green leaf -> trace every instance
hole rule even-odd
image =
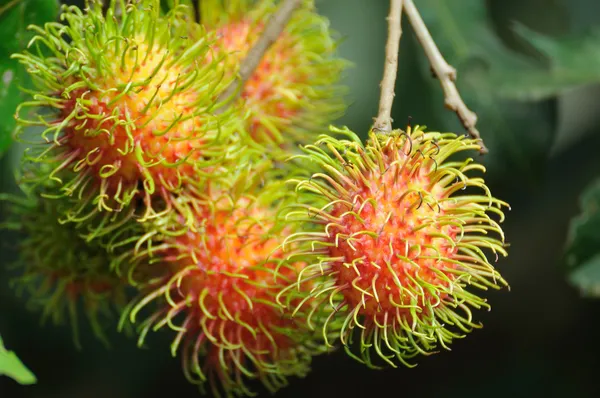
[[[587,261],[579,268],[570,274],[568,279],[570,283],[578,288],[583,296],[587,296],[600,297],[600,253]]]
[[[17,107],[24,98],[18,86],[26,87],[30,86],[31,82],[22,66],[10,58],[11,53],[22,51],[33,35],[27,28],[31,24],[41,25],[56,18],[59,10],[58,0],[0,0],[0,49],[0,154],[8,147],[12,141],[11,135],[15,125],[14,114]]]
[[[3,375],[10,377],[22,385],[36,384],[37,380],[35,376],[20,360],[15,353],[6,349],[3,344],[2,339],[0,335],[0,376]]]
[[[556,130],[556,111],[554,102],[536,103],[525,103],[509,100],[500,96],[496,75],[509,70],[532,69],[530,62],[507,48],[495,33],[487,14],[484,0],[420,0],[418,4],[428,27],[443,56],[458,72],[457,86],[465,103],[478,117],[477,127],[490,151],[482,160],[493,175],[511,175],[531,181],[543,169],[544,161],[551,147]],[[441,126],[428,126],[432,128],[461,132],[465,131],[455,114],[445,111],[441,116]],[[423,74],[430,75],[429,62],[421,56]],[[441,93],[438,79],[429,79],[437,91]],[[443,100],[440,93],[438,101],[439,107],[443,107]]]
[[[547,58],[547,65],[541,64],[515,70],[507,71],[496,76],[500,93],[503,97],[522,100],[537,100],[551,98],[576,88],[600,82],[600,30],[591,31],[586,34],[580,34],[566,36],[559,38],[553,38],[540,34],[521,25],[517,25],[515,29],[520,36]]]
[[[578,288],[583,295],[589,296],[600,297],[600,178],[584,190],[580,198],[581,213],[571,220],[567,239],[566,258],[566,264],[570,272],[568,278],[569,282]]]
[[[600,264],[600,219],[600,178],[585,189],[580,198],[580,203],[581,213],[572,219],[570,223],[567,239],[566,250],[566,265],[572,273],[571,278],[575,278],[578,286],[583,286],[582,279],[587,275],[591,275],[592,264]]]
[[[15,126],[15,120],[13,116],[22,96],[17,83],[17,76],[20,72],[21,68],[15,61],[7,58],[0,59],[0,153],[11,144],[12,140],[11,134]]]

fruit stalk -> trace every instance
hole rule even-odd
[[[259,64],[263,56],[280,35],[291,18],[293,13],[301,3],[302,0],[284,0],[276,12],[270,17],[263,32],[255,44],[250,50],[240,66],[238,79],[233,81],[222,93],[219,98],[218,103],[222,101],[234,101],[240,93],[247,80],[252,76]],[[217,110],[218,113],[223,112],[226,107]]]
[[[373,128],[379,131],[386,132],[391,132],[391,113],[393,102],[395,95],[395,83],[398,67],[398,56],[400,40],[402,32],[401,26],[402,10],[403,0],[392,0],[391,3],[389,16],[387,17],[388,23],[388,37],[386,45],[386,58],[384,68],[383,78],[380,85],[381,90],[378,115],[375,121]]]
[[[480,149],[480,154],[484,154],[488,152],[487,148],[484,144],[479,132],[476,127],[477,115],[467,107],[460,95],[455,83],[457,76],[456,69],[447,63],[434,41],[417,9],[412,0],[404,0],[404,6],[405,12],[417,39],[423,48],[426,55],[430,62],[431,66],[433,72],[440,82],[445,96],[445,107],[456,113],[464,127],[468,132],[471,137],[479,141]]]

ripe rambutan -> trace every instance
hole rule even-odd
[[[120,313],[130,300],[127,293],[127,281],[110,271],[111,256],[99,241],[88,242],[80,234],[79,227],[71,223],[63,224],[58,221],[62,206],[66,206],[64,200],[44,200],[29,192],[26,197],[14,197],[3,194],[0,199],[9,203],[9,217],[0,227],[16,232],[20,235],[16,250],[18,250],[18,259],[12,266],[12,270],[16,277],[10,282],[19,295],[25,295],[29,307],[33,310],[42,312],[42,323],[49,319],[56,325],[63,324],[67,318],[71,325],[75,345],[80,349],[79,316],[83,311],[96,337],[108,346],[109,342],[106,335],[107,325],[113,325],[116,332]]]
[[[345,111],[344,90],[338,83],[348,63],[336,55],[337,42],[333,39],[328,20],[316,13],[313,1],[305,1],[295,12],[283,32],[264,55],[259,65],[243,87],[240,100],[250,115],[243,121],[245,130],[260,144],[273,143],[279,146],[302,142],[312,141],[316,134]],[[218,39],[212,46],[216,54],[232,54],[224,60],[233,75],[239,68],[241,62],[260,36],[268,19],[275,10],[278,2],[271,0],[251,2],[243,0],[205,0],[200,3],[201,22],[208,29],[217,32]]]
[[[319,169],[311,177],[293,181],[304,198],[287,212],[286,220],[303,223],[302,232],[289,236],[283,246],[293,244],[288,258],[308,263],[297,280],[280,293],[278,300],[282,305],[294,308],[285,298],[308,280],[314,287],[305,290],[306,296],[329,302],[333,308],[332,321],[324,324],[325,329],[341,322],[341,342],[351,356],[370,366],[374,366],[373,351],[386,362],[396,367],[394,358],[409,366],[407,359],[420,353],[429,354],[438,344],[445,348],[454,339],[480,325],[472,320],[472,308],[490,308],[485,299],[468,290],[469,285],[480,289],[499,288],[506,283],[488,260],[484,251],[505,255],[504,235],[499,224],[504,218],[502,207],[508,204],[493,197],[481,177],[467,176],[474,171],[486,171],[483,166],[467,160],[449,159],[458,152],[480,148],[475,140],[448,133],[426,132],[418,126],[405,131],[396,130],[388,134],[370,134],[366,145],[349,129],[331,130],[345,135],[347,140],[323,136],[313,145],[304,147],[306,154],[299,156]],[[358,340],[360,347],[357,354],[351,345]],[[499,216],[496,222],[490,214]]]
[[[47,23],[43,28],[32,26],[37,34],[28,45],[30,50],[14,55],[25,66],[37,85],[36,91],[31,92],[33,100],[22,104],[16,113],[20,126],[17,136],[24,138],[29,126],[40,126],[46,129],[33,143],[41,144],[39,153],[28,153],[25,159],[33,169],[37,163],[51,164],[50,172],[40,177],[41,182],[50,179],[60,182],[55,196],[74,196],[85,202],[94,203],[99,211],[121,211],[133,201],[138,205],[143,204],[145,217],[158,213],[154,208],[170,201],[171,194],[180,192],[182,186],[195,186],[204,176],[216,173],[217,165],[232,152],[237,135],[232,134],[231,109],[217,113],[216,96],[228,83],[216,57],[207,57],[213,35],[198,35],[193,42],[186,33],[194,22],[188,19],[184,6],[175,5],[166,15],[160,15],[160,0],[121,1],[113,0],[104,15],[101,2],[89,2],[84,12],[75,6],[63,6],[60,23]]]
[[[301,263],[289,263],[278,249],[289,230],[277,221],[277,209],[290,196],[282,179],[241,173],[236,183],[227,189],[213,190],[195,206],[201,225],[197,231],[188,230],[170,234],[168,221],[147,234],[138,241],[137,247],[115,261],[115,268],[121,272],[141,274],[146,270],[156,276],[137,286],[141,292],[139,300],[132,303],[129,318],[133,324],[145,308],[153,308],[152,313],[140,325],[140,345],[144,343],[148,332],[168,326],[177,333],[171,346],[173,357],[180,351],[186,377],[203,388],[207,380],[215,395],[239,396],[252,394],[245,379],[258,379],[267,389],[274,391],[285,385],[289,376],[303,376],[308,372],[311,357],[327,349],[319,333],[310,329],[308,325],[325,320],[321,310],[308,304],[293,319],[283,312],[275,299],[280,290],[296,279]],[[180,218],[173,213],[175,223]]]

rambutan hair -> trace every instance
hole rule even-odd
[[[261,164],[238,168],[231,184],[210,187],[202,198],[198,198],[195,207],[200,226],[195,230],[182,231],[177,225],[181,216],[173,211],[170,218],[147,228],[147,233],[138,239],[136,247],[115,260],[113,266],[119,274],[142,275],[149,272],[153,277],[129,281],[141,291],[139,298],[132,302],[122,319],[123,323],[131,322],[138,325],[140,346],[145,343],[147,333],[168,327],[176,333],[171,348],[172,356],[181,355],[185,378],[204,389],[207,382],[215,395],[237,396],[252,395],[246,380],[257,379],[272,392],[286,385],[289,376],[302,377],[308,373],[312,356],[327,351],[320,333],[310,328],[313,323],[319,325],[326,319],[325,312],[309,303],[292,319],[275,301],[280,290],[295,280],[302,263],[289,263],[279,248],[289,229],[279,221],[278,209],[289,201],[290,191],[267,159]],[[150,313],[138,324],[140,313]]]
[[[499,288],[506,283],[488,260],[485,250],[497,257],[506,253],[501,223],[506,203],[493,197],[482,178],[470,175],[474,172],[485,172],[485,167],[468,158],[464,160],[453,157],[456,153],[480,148],[475,140],[450,133],[425,132],[422,128],[409,126],[406,131],[395,130],[388,134],[370,132],[366,145],[350,130],[332,128],[332,132],[342,134],[342,139],[322,135],[315,144],[304,147],[305,154],[297,157],[303,168],[316,170],[304,178],[291,180],[299,194],[299,201],[286,212],[286,222],[301,224],[300,231],[287,237],[284,244],[289,259],[306,263],[296,282],[280,292],[278,301],[289,309],[299,308],[287,299],[299,296],[298,288],[309,297],[332,307],[329,321],[324,324],[325,333],[332,324],[339,329],[341,342],[352,357],[370,366],[376,366],[375,356],[394,367],[398,361],[410,366],[408,360],[418,354],[430,354],[438,345],[448,349],[448,344],[480,325],[473,320],[472,308],[490,308],[486,301],[471,289]],[[310,289],[301,289],[309,281],[314,286]]]
[[[241,127],[259,144],[273,144],[291,149],[295,143],[310,143],[328,124],[341,116],[346,108],[344,97],[346,90],[340,83],[343,73],[349,63],[338,56],[336,33],[330,29],[328,20],[316,12],[313,0],[307,0],[297,9],[281,34],[264,55],[259,65],[242,89],[239,102],[243,102],[243,109],[249,112],[249,117],[240,119]],[[199,2],[201,23],[209,30],[217,33],[218,39],[212,44],[215,54],[231,54],[224,60],[230,72],[235,73],[250,49],[259,38],[267,21],[278,5],[278,1],[268,0],[249,1],[245,0],[204,0]]]
[[[51,200],[40,198],[38,192],[26,192],[26,196],[0,195],[0,200],[8,205],[9,213],[8,219],[0,225],[0,228],[17,232],[19,240],[15,247],[18,252],[17,260],[10,266],[10,274],[14,276],[10,283],[19,296],[23,296],[31,310],[41,313],[42,323],[49,319],[57,326],[69,321],[76,347],[81,348],[79,328],[80,316],[86,316],[94,334],[106,346],[110,345],[106,333],[113,325],[113,330],[117,330],[119,316],[131,299],[126,280],[118,276],[109,269],[112,259],[103,244],[98,240],[89,241],[83,237],[87,232],[79,225],[60,222],[61,207],[70,205],[64,200]]]
[[[195,22],[189,19],[186,7],[177,3],[165,14],[161,14],[160,0],[112,0],[105,15],[100,2],[88,2],[85,11],[73,6],[63,6],[59,22],[30,27],[37,33],[23,53],[12,55],[25,66],[37,88],[29,92],[33,100],[22,103],[17,110],[18,128],[17,137],[32,144],[24,157],[25,166],[24,181],[33,184],[47,180],[57,181],[56,190],[46,194],[53,197],[70,196],[78,199],[73,209],[66,209],[67,219],[80,220],[89,216],[81,213],[83,208],[96,212],[121,212],[129,206],[136,208],[142,221],[169,211],[172,198],[188,188],[199,187],[203,180],[225,172],[224,163],[230,155],[240,149],[240,135],[233,132],[232,113],[239,114],[233,106],[219,112],[218,94],[229,82],[223,70],[221,58],[209,54],[214,34],[198,33],[192,41],[187,33]],[[50,165],[48,173],[38,173],[39,164]],[[32,126],[43,127],[41,136]],[[193,31],[203,32],[200,26]]]

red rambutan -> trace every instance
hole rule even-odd
[[[122,271],[139,274],[147,271],[158,276],[139,286],[141,293],[140,299],[132,305],[129,318],[134,323],[139,312],[152,304],[156,310],[140,326],[140,345],[144,342],[148,332],[168,326],[177,333],[171,347],[174,356],[181,350],[184,372],[189,380],[202,386],[207,380],[215,394],[244,395],[251,393],[245,383],[245,379],[258,378],[269,390],[274,391],[285,385],[288,376],[303,376],[308,372],[311,356],[326,349],[319,334],[312,331],[308,325],[312,322],[319,323],[323,317],[319,309],[308,304],[293,318],[283,312],[275,299],[280,290],[295,279],[302,264],[287,262],[279,249],[283,238],[288,232],[286,227],[278,223],[277,207],[286,200],[288,192],[282,183],[267,177],[267,186],[250,188],[247,181],[257,181],[243,172],[235,184],[227,190],[214,190],[196,206],[199,226],[197,231],[189,230],[172,234],[168,232],[168,223],[148,234],[138,242],[137,248],[114,262],[117,269],[124,267]]]
[[[250,116],[244,120],[244,129],[259,143],[274,143],[278,145],[289,145],[299,141],[305,142],[342,114],[345,109],[343,98],[344,90],[338,85],[347,62],[336,56],[337,43],[332,37],[328,21],[315,12],[313,1],[306,1],[294,14],[282,33],[261,60],[260,64],[243,87],[240,100]],[[263,31],[265,24],[277,5],[273,0],[263,0],[252,2],[241,0],[209,0],[200,2],[201,20],[203,25],[217,33],[218,40],[212,45],[216,54],[232,54],[224,60],[231,72],[237,71],[240,64]]]
[[[4,194],[0,199],[9,202],[10,216],[0,227],[17,232],[20,236],[16,246],[19,256],[11,268],[16,277],[10,282],[19,295],[24,295],[31,310],[42,312],[42,322],[51,319],[55,325],[62,324],[66,317],[71,324],[75,345],[81,348],[79,330],[79,315],[83,312],[88,319],[94,333],[105,345],[109,345],[106,333],[108,325],[112,324],[117,331],[118,316],[130,300],[127,293],[127,281],[109,270],[112,258],[104,246],[98,241],[88,242],[81,235],[82,231],[74,224],[62,224],[58,220],[65,204],[65,200],[44,200],[29,192],[27,197],[12,197]]]
[[[165,15],[160,15],[160,2],[156,0],[112,1],[105,15],[99,2],[91,2],[84,11],[74,6],[64,6],[61,18],[65,23],[47,23],[43,28],[33,27],[37,34],[29,45],[30,51],[15,55],[25,66],[37,84],[38,91],[32,92],[33,100],[22,104],[17,112],[20,124],[20,137],[28,126],[43,126],[41,152],[25,156],[32,167],[39,163],[51,164],[50,173],[40,176],[40,180],[50,179],[59,182],[55,196],[74,196],[86,203],[94,203],[99,211],[121,211],[137,198],[136,204],[144,204],[144,215],[149,216],[156,213],[157,202],[170,201],[171,195],[179,193],[182,187],[200,184],[203,176],[217,173],[217,165],[234,150],[230,110],[216,113],[218,92],[229,83],[223,79],[224,73],[218,59],[208,60],[212,36],[204,34],[191,41],[186,34],[192,21],[187,19],[183,6],[175,6]],[[29,121],[24,111],[33,107],[34,115]],[[117,4],[123,12],[115,16]]]
[[[450,160],[451,156],[460,151],[479,149],[476,141],[452,134],[440,134],[409,127],[406,132],[398,130],[386,135],[371,133],[365,146],[354,133],[347,130],[332,130],[349,138],[340,140],[325,135],[314,145],[307,146],[302,157],[319,168],[310,178],[294,181],[305,199],[286,215],[288,221],[296,220],[304,225],[302,232],[288,237],[286,244],[301,244],[291,251],[290,257],[307,263],[297,282],[280,293],[279,301],[290,308],[285,298],[307,281],[316,286],[305,290],[307,296],[329,302],[334,310],[331,321],[323,326],[333,325],[341,330],[341,341],[350,355],[373,367],[372,352],[395,367],[394,357],[407,365],[406,359],[420,353],[427,354],[439,344],[445,348],[455,338],[479,325],[473,321],[471,308],[489,308],[486,300],[468,290],[469,285],[481,289],[496,288],[506,283],[489,262],[484,251],[506,255],[502,228],[489,214],[496,214],[502,222],[505,203],[493,197],[481,178],[467,176],[474,171],[486,171],[482,165],[472,163],[472,159]],[[355,354],[351,346],[357,336],[360,344],[359,354]],[[483,194],[470,190],[474,188],[482,190]]]

